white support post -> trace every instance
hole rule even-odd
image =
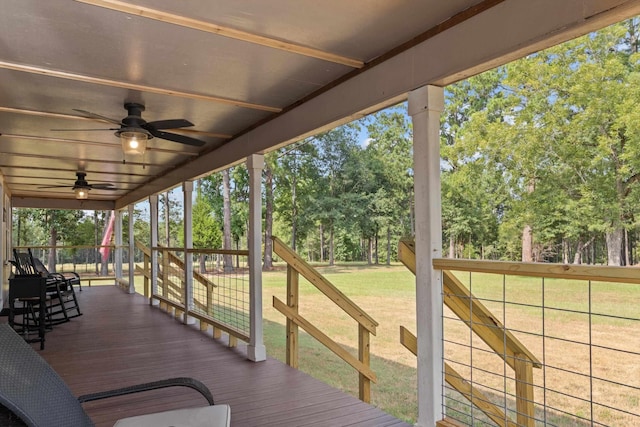
[[[128,291],[131,295],[135,293],[135,249],[134,226],[134,205],[130,204],[128,207],[128,230],[129,242],[128,255],[129,270],[128,275],[129,287]]]
[[[153,299],[153,295],[158,293],[158,285],[157,281],[158,277],[158,254],[156,249],[158,246],[158,195],[153,195],[149,197],[150,213],[150,238],[151,264],[150,269],[151,277],[150,304],[155,305],[160,303],[158,301]]]
[[[250,297],[250,341],[246,351],[249,359],[255,362],[266,360],[266,350],[263,340],[262,282],[261,268],[262,264],[262,199],[261,195],[262,173],[264,166],[264,156],[260,154],[253,154],[247,158],[247,165],[250,179],[249,202],[249,265]]]
[[[115,274],[116,280],[119,286],[119,281],[122,280],[123,272],[123,252],[122,248],[123,242],[122,214],[122,210],[114,210],[115,219],[114,223],[115,241],[115,249],[114,253],[115,263]]]
[[[183,316],[183,323],[188,324],[194,324],[196,320],[187,314],[194,308],[193,289],[193,268],[192,255],[188,250],[193,249],[193,233],[192,220],[193,202],[192,198],[193,192],[193,181],[185,181],[183,184],[183,189],[184,241],[185,279],[185,312]]]
[[[432,427],[443,418],[443,305],[441,272],[433,269],[432,260],[441,257],[442,245],[440,167],[440,115],[444,108],[444,91],[442,87],[426,86],[410,92],[408,106],[413,125],[414,187],[415,199],[415,224],[416,288],[417,346],[418,350],[417,363],[418,419],[417,426]]]
[[[8,301],[8,277],[6,273],[10,274],[11,268],[8,261],[12,256],[9,243],[11,240],[7,239],[11,230],[12,218],[4,218],[4,214],[12,215],[12,211],[5,203],[4,183],[0,183],[0,249],[3,261],[2,265],[7,267],[0,268],[0,309],[5,306],[5,301]]]

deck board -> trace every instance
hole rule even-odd
[[[232,426],[410,426],[388,414],[276,360],[269,357],[265,362],[256,363],[246,360],[246,348],[242,345],[232,349],[202,333],[196,327],[184,325],[156,308],[151,308],[142,296],[126,294],[115,286],[87,287],[79,294],[81,307],[84,315],[47,333],[45,350],[39,352],[65,380],[73,392],[78,395],[171,377],[187,376],[199,379],[211,389],[216,403],[227,403],[232,407]],[[84,408],[98,427],[111,426],[118,418],[178,408],[200,406],[206,403],[196,391],[180,388],[174,388],[86,403]]]

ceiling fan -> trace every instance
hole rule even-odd
[[[106,121],[121,126],[117,128],[97,129],[53,129],[59,131],[98,131],[110,130],[115,131],[115,135],[121,139],[125,153],[143,154],[148,140],[154,137],[192,146],[203,146],[205,142],[188,136],[167,132],[162,129],[175,129],[193,126],[193,123],[185,119],[172,119],[147,122],[142,117],[142,113],[145,109],[144,105],[136,103],[125,103],[124,107],[129,114],[121,121],[100,115],[89,111],[78,109],[73,110],[90,117]]]
[[[76,172],[76,176],[77,178],[73,185],[63,185],[41,186],[37,188],[41,189],[64,188],[72,188],[76,195],[76,198],[81,200],[88,199],[89,191],[93,189],[100,190],[105,190],[114,191],[118,190],[113,184],[109,183],[97,183],[89,184],[86,178],[86,172]]]

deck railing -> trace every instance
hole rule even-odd
[[[466,425],[630,426],[640,424],[640,270],[635,268],[441,259],[433,261],[434,268],[442,271],[444,310],[444,374],[446,383],[445,410],[448,417]],[[531,351],[527,356],[515,354],[510,349],[510,336]],[[502,333],[502,342],[476,338],[483,328],[496,334]],[[532,361],[524,372],[513,371],[510,361],[516,362],[520,359]],[[414,338],[403,329],[403,341],[411,346]],[[462,316],[460,310],[463,305],[467,309]],[[451,380],[460,382],[457,387]]]
[[[54,246],[44,245],[34,245],[30,246],[15,246],[14,249],[25,251],[30,248],[34,256],[38,258],[46,265],[48,265],[48,258],[51,251],[55,249],[55,272],[64,272],[75,271],[84,276],[89,280],[95,280],[100,276],[114,279],[115,274],[114,245],[61,245]],[[104,248],[108,250],[109,255],[106,261],[106,270],[103,272],[102,263],[102,256],[99,251]]]
[[[145,295],[159,301],[161,309],[174,311],[176,316],[189,316],[199,319],[202,331],[212,327],[214,338],[220,338],[223,333],[228,334],[229,346],[235,346],[238,339],[248,342],[250,333],[249,310],[250,312],[248,265],[248,250],[238,250],[192,249],[159,247],[149,248],[137,242],[136,246],[144,255],[143,266],[136,265],[136,271],[144,277]],[[151,267],[152,251],[157,252],[158,271],[156,292],[151,295]],[[192,271],[192,290],[187,292],[187,275],[185,271],[185,255],[191,257]]]
[[[365,312],[278,238],[273,236],[274,245],[273,250],[281,259],[287,263],[287,299],[286,303],[273,296],[273,305],[279,312],[286,316],[286,364],[298,369],[298,327],[302,328],[310,335],[355,369],[358,373],[359,379],[359,398],[366,402],[370,402],[370,383],[376,381],[376,376],[370,366],[370,334],[375,335],[378,323]],[[316,326],[299,313],[299,278],[300,274],[314,286],[357,322],[358,332],[358,356],[356,357],[324,333]]]

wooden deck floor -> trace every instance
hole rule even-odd
[[[114,286],[98,286],[90,288],[86,287],[78,294],[84,315],[58,327],[47,334],[46,349],[39,352],[65,380],[72,390],[77,395],[170,377],[187,376],[199,379],[210,388],[217,403],[226,403],[231,406],[233,426],[410,426],[395,418],[274,359],[259,363],[247,361],[243,346],[231,349],[190,326],[183,325],[158,309],[150,307],[142,296],[126,294]],[[111,426],[118,418],[170,409],[204,405],[205,401],[195,392],[188,389],[175,388],[87,403],[83,407],[98,426]]]

